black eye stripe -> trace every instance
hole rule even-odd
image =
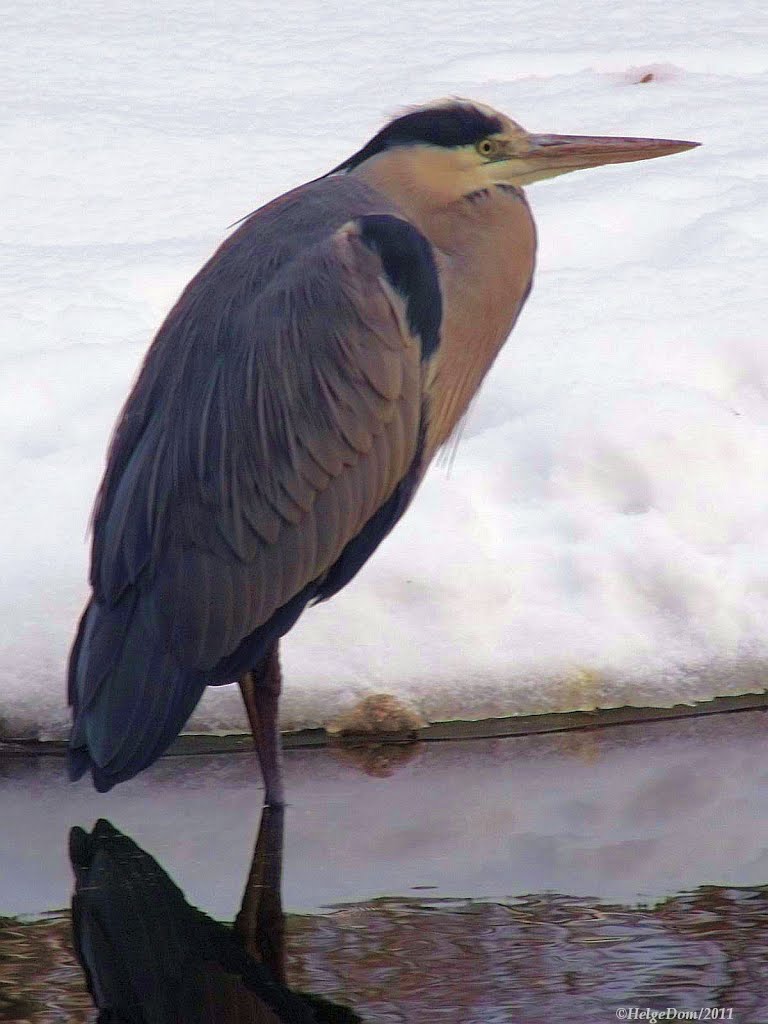
[[[399,146],[422,144],[450,147],[478,144],[488,136],[501,131],[503,126],[499,118],[470,105],[457,104],[414,111],[390,122],[360,150],[334,170],[351,170],[374,155]]]

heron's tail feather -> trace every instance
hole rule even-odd
[[[70,738],[68,767],[71,779],[77,779],[90,769],[96,789],[104,792],[119,782],[129,779],[154,762],[179,733],[201,696],[206,684],[198,675],[180,668],[165,645],[157,638],[150,607],[151,596],[130,587],[115,605],[107,607],[92,600],[82,617],[69,668],[69,700],[73,710],[73,726]]]

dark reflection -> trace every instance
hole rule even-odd
[[[239,914],[233,928],[216,921],[187,903],[181,891],[150,855],[106,820],[99,820],[90,835],[79,827],[70,832],[70,857],[77,881],[72,901],[72,920],[75,951],[83,969],[88,989],[104,1024],[215,1024],[219,1022],[315,1024],[351,1024],[362,1019],[349,1009],[311,994],[289,990],[285,981],[284,917],[281,902],[281,879],[284,811],[265,807]]]
[[[322,913],[287,916],[288,973],[293,986],[352,1003],[365,1020],[382,1024],[590,1024],[617,1019],[617,1008],[630,1006],[691,1012],[705,1006],[723,1012],[697,1018],[751,1024],[768,1021],[768,888],[703,887],[650,906],[626,906],[556,894],[530,895],[494,902],[412,896],[340,905]],[[109,998],[118,1009],[101,1013],[103,1022],[227,1021],[358,1020],[351,1012],[293,993],[298,1016],[283,1018],[272,999],[285,999],[287,990],[274,979],[283,961],[281,933],[268,925],[280,908],[258,858],[238,926],[241,937],[189,907],[158,866],[129,840],[102,824],[103,840],[88,838],[91,868],[83,868],[75,910],[77,935],[91,990],[104,1008]],[[0,1019],[28,1024],[93,1024],[92,1004],[70,946],[70,914],[59,912],[34,920],[0,919]]]
[[[703,887],[648,906],[625,906],[552,893],[511,897],[493,902],[414,896],[339,905],[317,914],[290,916],[287,931],[291,989],[286,983],[286,923],[281,902],[283,811],[265,809],[240,909],[233,927],[216,921],[193,907],[154,859],[107,821],[99,821],[90,835],[77,827],[71,831],[70,854],[76,877],[71,916],[75,950],[102,1024],[189,1024],[362,1021],[354,1011],[304,990],[317,991],[352,1002],[366,1021],[446,1024],[578,1024],[616,1017],[618,1008],[690,1011],[705,1007],[725,1011],[709,1018],[754,1024],[768,1020],[768,888]],[[94,1018],[82,1010],[85,992],[66,945],[67,919],[58,914],[47,920],[26,923],[0,920],[0,1018],[45,1024],[64,1019],[81,1024]]]

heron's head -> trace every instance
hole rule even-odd
[[[695,147],[695,142],[658,139],[574,136],[530,133],[504,115],[486,106],[466,100],[450,99],[416,108],[391,121],[361,149],[337,168],[336,172],[360,173],[384,186],[391,184],[389,191],[430,191],[438,202],[449,201],[494,185],[522,186],[573,171],[613,163],[643,160],[672,154]]]

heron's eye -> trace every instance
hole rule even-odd
[[[488,157],[499,151],[499,143],[495,140],[486,138],[476,144],[476,149],[479,154],[484,157]]]

